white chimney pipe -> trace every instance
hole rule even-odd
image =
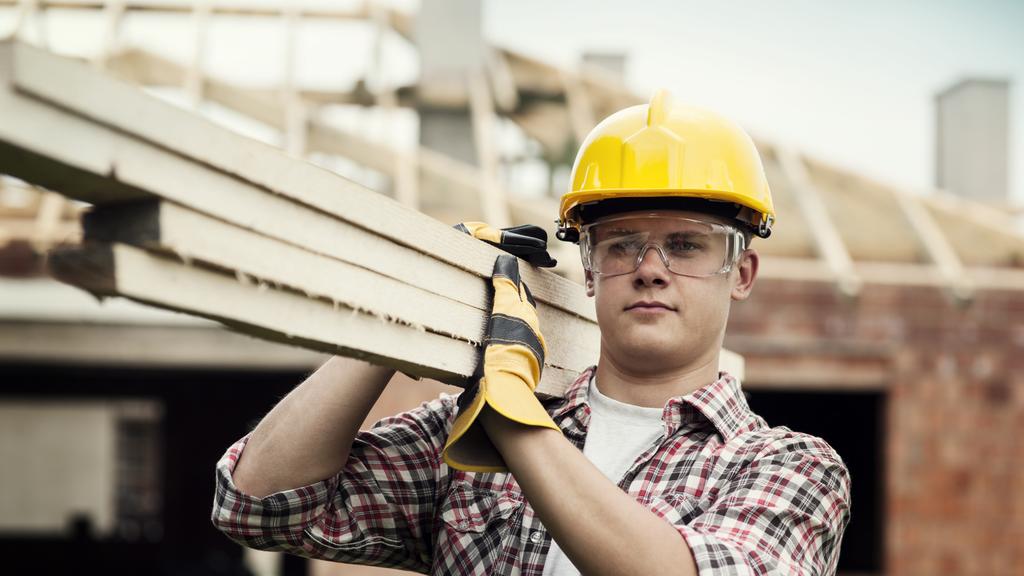
[[[998,79],[966,79],[951,86],[936,96],[937,121],[936,159],[936,184],[940,188],[965,198],[1006,206],[1009,201],[1008,171],[1009,125],[1009,82]]]

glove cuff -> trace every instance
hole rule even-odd
[[[454,469],[477,472],[505,472],[507,468],[500,454],[491,442],[479,421],[479,415],[486,406],[505,418],[526,426],[545,427],[562,432],[530,389],[524,385],[488,386],[486,380],[481,380],[474,399],[462,407],[454,422],[442,454],[444,462]]]

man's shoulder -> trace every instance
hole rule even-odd
[[[732,442],[750,454],[753,460],[762,460],[768,458],[779,461],[796,460],[815,461],[830,465],[837,465],[845,468],[845,464],[837,451],[823,438],[807,433],[796,431],[786,426],[770,426],[765,424],[743,432],[735,437]],[[765,421],[759,418],[762,423]]]

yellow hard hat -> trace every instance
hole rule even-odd
[[[666,208],[673,205],[686,206],[680,199],[692,199],[702,206],[719,207],[722,213],[747,225],[753,233],[766,239],[770,234],[775,215],[769,187],[759,155],[751,138],[735,123],[714,112],[691,106],[673,103],[668,91],[657,91],[649,105],[639,105],[620,110],[597,125],[582,143],[573,167],[569,192],[562,196],[559,214],[559,239],[578,242],[580,227],[589,214],[601,213],[597,208],[618,204],[628,206],[644,198],[649,205]]]

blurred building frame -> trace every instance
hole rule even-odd
[[[757,410],[759,397],[805,393],[835,415],[827,440],[852,443],[857,428],[844,425],[842,404],[851,395],[876,396],[881,444],[862,448],[877,455],[875,479],[854,475],[855,507],[862,495],[874,506],[878,524],[854,529],[876,532],[877,542],[858,541],[858,553],[877,555],[848,560],[847,574],[1014,574],[1024,570],[1024,517],[1005,512],[1024,507],[1024,474],[1020,470],[1024,414],[1024,239],[1008,209],[959,197],[942,190],[905,190],[866,178],[765,138],[757,139],[780,216],[772,240],[754,242],[764,259],[753,301],[735,306],[725,344],[746,358],[746,387]],[[610,71],[591,64],[567,71],[504,48],[485,45],[481,68],[427,91],[418,86],[384,86],[372,76],[345,92],[310,91],[296,84],[291,68],[283,85],[254,91],[205,74],[201,63],[209,21],[223,14],[281,19],[293,33],[302,19],[362,21],[415,42],[415,17],[371,2],[354,9],[307,8],[290,4],[129,1],[0,2],[0,6],[18,6],[21,29],[53,8],[105,13],[108,42],[94,64],[142,87],[180,89],[193,104],[212,103],[260,123],[279,134],[280,146],[296,156],[333,155],[384,175],[381,191],[444,222],[480,219],[498,224],[543,223],[552,235],[557,198],[520,198],[499,180],[500,168],[517,160],[500,156],[494,143],[496,122],[510,122],[532,141],[551,168],[571,162],[570,153],[598,118],[644,99],[627,91]],[[79,240],[78,218],[84,207],[16,180],[0,177],[0,296],[0,364],[7,366],[159,370],[276,371],[297,376],[315,367],[323,357],[234,335],[211,323],[141,309],[94,305],[79,293],[45,280],[45,253],[51,246]],[[476,156],[457,158],[425,145],[410,150],[375,141],[322,120],[317,110],[332,105],[447,111],[469,119]],[[116,41],[123,18],[133,11],[189,14],[195,28],[195,51],[191,62],[177,62]],[[384,412],[437,392],[425,386],[398,394]],[[558,247],[568,275],[579,280],[574,246]],[[356,573],[356,569],[315,567],[316,573]]]

